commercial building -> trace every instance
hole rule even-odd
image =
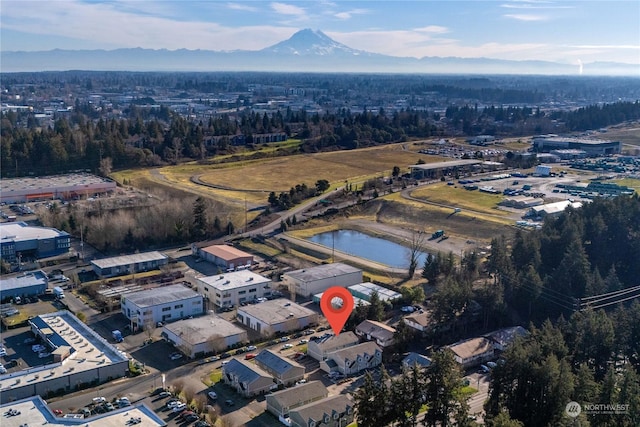
[[[347,331],[336,336],[334,335],[330,335],[318,340],[310,341],[307,347],[307,355],[320,362],[326,359],[328,354],[338,350],[358,344],[360,339],[351,331]]]
[[[254,362],[261,368],[272,375],[275,379],[277,383],[286,386],[292,385],[304,378],[305,372],[305,368],[301,365],[289,358],[277,354],[268,349],[264,349],[254,358]]]
[[[160,322],[170,322],[197,315],[203,314],[203,296],[181,284],[176,284],[126,294],[121,297],[121,312],[130,320],[133,331],[153,326]]]
[[[249,397],[267,393],[278,388],[278,386],[271,375],[252,363],[234,358],[222,366],[222,381],[232,387],[239,394],[245,397]]]
[[[356,335],[369,341],[375,341],[379,346],[384,348],[393,345],[394,341],[394,335],[396,330],[392,327],[383,323],[371,320],[365,320],[356,327],[355,331]]]
[[[266,397],[266,406],[267,410],[277,417],[281,417],[285,418],[289,416],[290,411],[301,406],[320,400],[328,396],[327,388],[323,385],[321,381],[313,381],[291,388],[287,388],[283,390],[268,394]]]
[[[232,271],[250,267],[254,261],[254,256],[229,245],[213,245],[200,248],[195,245],[192,245],[192,253],[202,259],[220,267],[221,271]]]
[[[401,294],[390,289],[368,282],[356,284],[348,287],[349,292],[355,297],[370,302],[372,294],[377,293],[380,300],[390,304],[402,298]]]
[[[9,276],[4,276],[0,281],[0,302],[4,302],[10,299],[37,296],[45,293],[48,285],[48,279],[46,274],[42,270],[36,271]]]
[[[454,358],[464,369],[479,365],[494,358],[494,347],[491,341],[483,337],[469,339],[450,345],[449,347],[454,354]]]
[[[382,349],[374,342],[366,342],[358,344],[335,351],[327,354],[326,359],[320,362],[320,369],[326,372],[338,372],[346,376],[358,373],[366,369],[374,368],[382,363]]]
[[[3,401],[0,410],[4,415],[2,422],[2,427],[18,427],[47,425],[47,427],[79,427],[89,425],[93,427],[135,426],[146,427],[163,427],[167,425],[165,421],[144,403],[138,403],[134,405],[117,409],[113,411],[95,415],[87,418],[79,414],[67,414],[63,416],[59,416],[53,413],[41,396],[35,395],[16,401]],[[17,414],[12,416],[10,413]]]
[[[577,150],[581,150],[592,156],[602,156],[616,154],[620,154],[622,147],[622,143],[618,141],[568,137],[563,137],[551,134],[549,135],[539,135],[532,138],[533,147],[536,152],[549,152],[553,150],[564,150],[568,149]]]
[[[269,336],[278,333],[285,333],[306,328],[310,326],[318,323],[318,314],[311,310],[283,298],[263,302],[258,304],[239,307],[237,311],[237,321],[264,336]]]
[[[45,396],[72,392],[125,376],[128,372],[129,362],[126,356],[68,311],[59,311],[38,316],[29,320],[30,330],[39,342],[46,347],[49,356],[43,360],[43,365],[5,374],[0,376],[0,401],[5,403],[36,395]],[[27,346],[21,351],[32,351]]]
[[[582,202],[573,202],[569,200],[565,200],[563,201],[555,202],[547,204],[532,207],[528,212],[527,216],[536,218],[538,217],[543,218],[547,216],[557,216],[561,214],[564,210],[570,206],[575,209],[582,207]]]
[[[92,196],[98,194],[107,193],[115,190],[117,185],[115,181],[89,174],[82,173],[80,174],[70,174],[54,176],[36,177],[28,177],[5,179],[1,179],[2,187],[2,191],[0,194],[0,202],[11,203],[22,203],[40,200],[49,200],[54,199],[67,200],[75,198],[86,197]]]
[[[61,255],[69,252],[71,241],[70,234],[53,228],[30,226],[24,222],[7,222],[5,223],[0,223],[0,255],[5,261],[14,262],[20,257],[27,257],[42,258]]]
[[[272,295],[272,280],[248,270],[241,270],[233,272],[198,278],[197,283],[198,291],[204,296],[205,300],[209,301],[218,307],[230,307],[237,306],[245,302],[254,302],[260,298],[269,297]]]
[[[290,421],[292,427],[343,427],[351,424],[354,420],[354,404],[345,394],[325,398],[294,409],[290,413]]]
[[[224,319],[215,315],[208,315],[190,319],[186,319],[164,325],[162,329],[161,336],[176,347],[189,358],[195,358],[206,354],[222,352],[235,345],[241,343],[248,342],[247,332],[243,329]]]
[[[352,310],[355,311],[358,307],[363,306],[369,306],[370,304],[369,302],[363,299],[353,296],[354,303],[353,308]],[[313,295],[312,301],[315,303],[320,304],[324,292]]]
[[[308,297],[318,293],[323,292],[333,286],[346,287],[357,284],[362,283],[362,270],[343,263],[330,263],[293,271],[282,274],[282,280],[288,287],[292,294],[300,295]]]
[[[168,264],[169,258],[165,255],[156,251],[138,253],[129,255],[112,257],[91,261],[92,268],[98,277],[103,278],[132,274],[158,269],[163,266]]]
[[[412,165],[409,166],[412,178],[417,179],[437,179],[443,176],[452,175],[464,175],[473,171],[475,167],[481,164],[482,160],[461,159],[463,160],[446,161]]]
[[[500,202],[499,205],[519,209],[523,209],[541,205],[544,203],[544,199],[521,195],[517,195],[515,196],[507,197]]]

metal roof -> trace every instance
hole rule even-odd
[[[121,266],[146,262],[163,260],[168,258],[167,256],[157,251],[152,251],[150,252],[138,253],[129,255],[119,256],[95,260],[91,261],[92,264],[102,269],[119,266]]]
[[[68,232],[60,231],[54,228],[29,226],[26,222],[7,222],[5,223],[0,223],[0,240],[5,241],[22,241],[38,239],[50,239],[65,236],[69,236]]]
[[[218,258],[222,259],[226,261],[230,261],[239,258],[245,258],[249,257],[253,258],[253,255],[246,252],[240,250],[232,246],[228,245],[212,245],[207,247],[202,248],[201,251],[211,254]]]
[[[201,296],[190,288],[188,288],[181,284],[175,284],[132,293],[123,296],[123,301],[129,301],[137,306],[141,308],[185,300]]]
[[[408,166],[412,169],[429,170],[434,170],[454,167],[458,167],[479,164],[483,162],[479,160],[472,160],[462,159],[463,160],[437,162],[421,164],[412,165]]]
[[[255,362],[264,366],[280,375],[284,374],[293,368],[304,368],[303,366],[294,361],[287,358],[281,356],[267,349],[265,349],[258,354],[255,358]]]
[[[327,278],[349,274],[353,273],[362,272],[362,270],[343,263],[333,263],[329,264],[324,264],[308,268],[296,270],[289,272],[283,274],[300,282],[307,282],[325,279]]]
[[[313,311],[283,298],[278,299],[267,301],[253,305],[249,305],[238,308],[238,314],[244,313],[260,321],[265,324],[273,325],[294,319],[298,319],[318,314]]]
[[[299,403],[322,398],[327,397],[328,393],[327,389],[321,381],[310,381],[310,382],[276,392],[272,393],[270,396],[277,400],[280,406],[284,408],[289,408]]]
[[[188,319],[181,320],[164,325],[164,328],[179,337],[184,341],[194,345],[208,341],[213,338],[222,337],[230,337],[232,336],[246,334],[245,330],[226,320],[216,315],[209,315]]]
[[[223,367],[224,374],[232,373],[237,378],[238,382],[249,384],[257,380],[265,378],[272,379],[271,375],[257,366],[248,362],[233,358]]]
[[[240,271],[231,272],[217,275],[197,278],[197,279],[206,285],[219,290],[224,290],[240,288],[247,286],[259,285],[263,284],[265,285],[271,283],[271,280],[263,276],[248,270],[238,270]]]
[[[44,285],[46,288],[48,281],[46,275],[43,271],[40,270],[26,273],[20,275],[12,277],[4,278],[0,281],[0,287],[2,291],[5,291],[13,289],[18,289],[33,286],[40,286]]]

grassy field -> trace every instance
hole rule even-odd
[[[638,193],[640,193],[640,179],[624,178],[626,179],[614,180],[612,181],[617,184],[622,186],[626,186],[630,188],[632,188]]]
[[[636,122],[634,123],[611,127],[604,133],[598,136],[600,138],[610,140],[616,140],[620,141],[624,144],[634,145],[635,146],[640,147],[640,122]],[[623,145],[623,152],[625,148]]]
[[[441,183],[418,189],[410,193],[413,197],[426,200],[432,202],[445,204],[451,206],[470,209],[476,211],[490,214],[503,215],[507,217],[506,213],[497,209],[497,205],[504,197],[500,194],[491,194],[478,191],[469,191],[457,186],[452,186]]]

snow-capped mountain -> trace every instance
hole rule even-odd
[[[350,55],[354,56],[363,55],[370,55],[370,53],[364,51],[353,49],[332,39],[319,30],[304,29],[295,33],[288,39],[263,49],[259,52],[277,54],[290,54],[302,56],[317,55],[321,56],[330,55]]]

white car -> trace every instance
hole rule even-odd
[[[45,358],[50,356],[52,354],[48,352],[42,352],[38,354],[38,357],[41,358]]]
[[[283,350],[289,349],[293,347],[293,345],[291,344],[284,344],[282,347]]]
[[[307,344],[309,341],[307,339],[303,339],[299,341],[299,345]]]
[[[32,346],[32,351],[35,352],[41,352],[47,349],[46,348],[46,347],[40,344],[37,344]]]
[[[247,346],[246,349],[248,351],[253,351],[257,350],[257,347],[254,345],[249,345],[251,346]]]
[[[178,406],[183,404],[183,402],[176,400],[177,401],[172,401],[166,404],[167,408],[172,409]]]
[[[93,403],[96,404],[104,403],[106,402],[106,398],[104,397],[96,397],[92,399]]]
[[[211,391],[207,393],[208,397],[213,400],[216,400],[217,398],[217,394],[213,391]]]
[[[0,365],[0,374],[4,374],[7,373],[7,369],[2,365]]]
[[[180,353],[173,353],[170,355],[170,359],[173,360],[177,360],[182,358],[184,356]]]
[[[0,357],[3,357],[7,355],[6,349],[4,348],[0,348]]]
[[[172,412],[177,413],[182,411],[186,409],[187,407],[186,403],[180,402],[177,406],[173,407]]]
[[[402,312],[411,313],[415,311],[415,308],[411,306],[403,306],[401,309]]]

